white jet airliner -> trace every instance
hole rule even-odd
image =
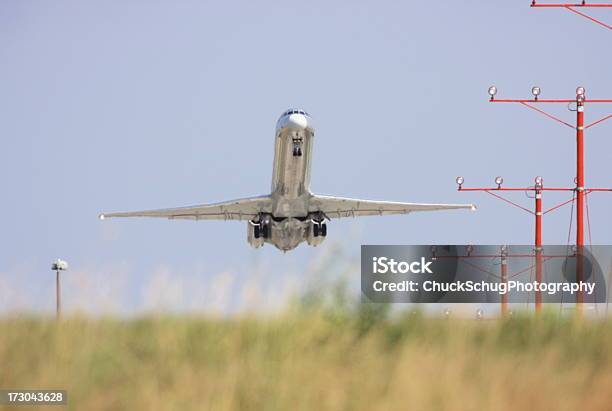
[[[212,204],[145,211],[108,213],[100,214],[100,219],[115,217],[159,217],[171,219],[210,220],[239,220],[248,221],[248,243],[257,249],[267,242],[284,251],[293,249],[304,241],[313,246],[320,244],[327,237],[327,225],[324,221],[336,218],[378,215],[405,214],[415,211],[428,211],[454,209],[475,209],[474,205],[444,204],[423,204],[365,200],[318,195],[312,193],[309,188],[314,130],[311,116],[302,109],[289,109],[282,114],[276,125],[275,151],[271,194]]]

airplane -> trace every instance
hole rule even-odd
[[[457,209],[476,209],[473,204],[425,204],[367,200],[337,197],[313,194],[309,187],[313,145],[315,133],[312,118],[307,112],[301,109],[289,109],[282,114],[276,123],[275,150],[271,194],[223,202],[183,207],[131,212],[104,213],[99,215],[100,219],[119,217],[158,217],[172,219],[203,220],[234,220],[247,221],[247,240],[251,246],[258,248],[268,243],[283,251],[292,250],[304,241],[311,246],[317,246],[325,240],[328,232],[326,220],[341,218],[380,215],[407,214],[416,211],[427,211]]]

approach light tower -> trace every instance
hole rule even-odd
[[[68,263],[65,261],[58,258],[52,265],[51,269],[56,272],[56,316],[59,320],[61,312],[61,297],[60,276],[60,272],[68,270]]]
[[[590,235],[590,224],[588,216],[588,202],[587,195],[593,192],[612,191],[610,188],[585,188],[584,159],[584,131],[589,128],[612,118],[612,114],[606,116],[587,125],[584,124],[584,113],[586,104],[599,103],[612,103],[610,99],[587,99],[585,87],[577,87],[575,99],[540,99],[542,89],[536,86],[531,89],[533,99],[496,99],[497,87],[491,86],[488,90],[491,103],[518,103],[576,131],[576,174],[574,187],[544,187],[543,180],[540,176],[536,177],[534,186],[521,188],[508,188],[502,187],[503,179],[499,176],[495,180],[497,187],[473,188],[463,188],[464,177],[457,177],[458,191],[483,191],[495,197],[535,215],[535,237],[536,271],[537,281],[541,281],[542,216],[567,204],[576,202],[576,242],[577,254],[576,281],[582,281],[584,270],[583,254],[584,240],[584,211],[586,205],[587,221],[589,225],[589,242],[591,242]],[[560,103],[567,104],[569,110],[576,112],[576,125],[570,124],[534,106],[545,103]],[[533,191],[535,195],[535,212],[519,205],[495,193],[495,191]],[[543,211],[542,206],[542,195],[544,191],[566,191],[573,192],[572,198],[547,210]],[[576,300],[578,310],[582,311],[583,295],[578,293]],[[536,309],[539,310],[541,305],[541,296],[536,295]]]
[[[533,186],[523,187],[502,187],[504,181],[501,176],[497,176],[494,180],[496,186],[490,187],[467,188],[463,186],[464,182],[464,177],[457,177],[456,182],[458,187],[458,191],[483,191],[492,196],[529,213],[535,217],[534,251],[535,261],[536,280],[538,283],[542,282],[542,259],[543,255],[542,240],[542,218],[544,214],[557,209],[570,202],[567,201],[543,212],[542,203],[542,194],[544,190],[555,191],[564,190],[559,188],[545,188],[543,182],[543,178],[540,176],[535,177]],[[515,191],[533,192],[535,201],[535,212],[514,202],[495,192]],[[502,281],[507,280],[507,261],[508,255],[507,250],[507,246],[502,246],[500,252],[501,257]],[[536,291],[535,298],[535,305],[536,311],[541,311],[542,297],[541,292]],[[507,302],[502,299],[502,314],[506,315],[507,309]],[[566,190],[571,192],[571,189]]]

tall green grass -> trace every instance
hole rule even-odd
[[[69,399],[68,410],[423,410],[612,409],[612,323],[599,321],[584,321],[547,315],[491,321],[426,318],[416,313],[389,317],[385,306],[360,305],[352,309],[323,309],[316,305],[271,316],[245,316],[237,318],[159,317],[126,320],[70,318],[57,322],[51,319],[19,317],[0,320],[0,388],[67,389]]]

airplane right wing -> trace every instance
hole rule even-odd
[[[239,199],[225,202],[184,207],[152,210],[129,212],[124,212],[104,213],[99,215],[100,219],[119,217],[155,217],[173,219],[208,220],[250,220],[256,217],[259,213],[271,211],[271,200],[270,196],[255,197]]]
[[[329,218],[336,218],[366,216],[382,215],[405,214],[416,211],[431,211],[455,209],[468,209],[475,210],[474,204],[431,204],[409,203],[365,200],[327,196],[314,195],[310,201],[309,212],[322,212]]]

